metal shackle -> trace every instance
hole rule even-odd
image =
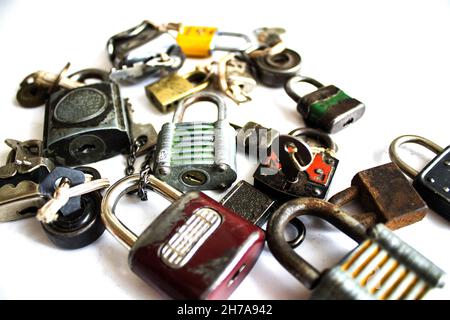
[[[441,153],[444,149],[432,141],[420,136],[414,135],[404,135],[399,137],[392,141],[389,147],[389,155],[391,160],[408,176],[413,179],[420,173],[415,169],[402,160],[398,153],[398,150],[400,146],[407,143],[416,144],[420,145],[437,154]]]
[[[111,79],[108,72],[104,70],[95,68],[87,68],[89,69],[84,69],[76,72],[70,75],[69,76],[68,78],[75,81],[80,82],[85,82],[85,80],[90,79],[94,79],[107,82],[107,81],[111,81]]]
[[[229,46],[219,45],[215,44],[217,43],[216,39],[213,40],[212,49],[212,50],[219,51],[241,51],[241,52],[246,50],[250,47],[252,46],[252,42],[249,36],[245,35],[246,34],[231,32],[217,31],[215,35],[217,37],[229,37],[240,38],[244,40],[243,45],[239,46]]]
[[[140,174],[132,174],[134,175],[127,176],[119,180],[107,189],[101,205],[101,217],[108,231],[121,243],[127,248],[130,249],[136,241],[138,237],[117,218],[115,211],[116,206],[119,201],[124,195],[137,190],[139,186],[140,178]],[[180,198],[183,194],[183,193],[163,182],[152,175],[149,175],[145,182],[146,186],[147,186],[170,201],[174,201]]]
[[[174,114],[172,122],[177,123],[182,122],[186,109],[196,103],[201,102],[210,102],[216,105],[218,112],[218,121],[222,121],[226,119],[226,105],[223,99],[218,95],[214,93],[210,92],[198,92],[187,97],[180,101],[178,105]]]
[[[285,232],[287,225],[291,220],[301,216],[308,215],[315,216],[327,221],[359,243],[363,241],[367,238],[366,229],[363,225],[338,207],[332,204],[322,200],[314,198],[300,198],[289,201],[282,206],[270,217],[267,225],[266,236],[269,248],[274,256],[288,271],[308,288],[313,289],[320,280],[321,274],[316,268],[296,253],[290,245],[285,239]]]
[[[306,127],[302,128],[299,128],[295,129],[288,133],[288,135],[296,137],[303,137],[310,138],[322,144],[328,149],[334,153],[336,153],[338,149],[337,145],[333,140],[330,135],[325,132],[318,129]]]
[[[324,85],[318,81],[312,78],[297,75],[291,78],[286,82],[284,87],[286,92],[294,101],[298,102],[302,97],[294,90],[293,86],[297,83],[303,82],[308,83],[314,86],[319,89],[319,88],[324,87]]]

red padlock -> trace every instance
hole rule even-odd
[[[108,189],[102,203],[102,218],[109,232],[130,250],[128,262],[131,270],[150,285],[154,285],[169,296],[176,299],[225,299],[232,293],[250,271],[263,249],[265,236],[262,230],[201,192],[194,191],[184,194],[149,174],[146,182],[149,187],[173,202],[169,207],[160,214],[142,234],[138,237],[119,221],[114,212],[117,203],[122,196],[137,189],[139,184],[139,173],[121,179]]]

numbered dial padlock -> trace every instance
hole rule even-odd
[[[280,135],[278,142],[278,150],[273,150],[270,157],[260,164],[253,176],[255,186],[273,197],[280,202],[284,202],[295,198],[308,196],[323,199],[325,198],[339,162],[335,157],[336,146],[328,135],[320,131],[305,128],[294,130],[288,135]],[[326,143],[326,147],[321,146],[312,148],[306,143],[299,138],[305,136],[316,138],[318,135],[321,142]]]
[[[72,166],[86,164],[109,158],[121,153],[127,153],[131,145],[138,139],[145,141],[139,152],[142,153],[156,143],[156,132],[150,124],[137,124],[132,121],[132,114],[131,105],[126,101],[122,100],[118,85],[109,79],[108,74],[104,71],[96,69],[87,69],[70,76],[81,81],[93,78],[101,81],[70,90],[60,90],[51,95],[46,105],[44,129],[44,155],[59,164]]]
[[[193,95],[181,101],[174,114],[173,121],[163,125],[158,137],[154,166],[154,172],[157,177],[174,187],[182,191],[195,190],[205,190],[224,189],[230,186],[236,179],[236,155],[235,132],[226,119],[226,106],[222,98],[211,92],[202,92]],[[218,112],[218,119],[215,123],[196,121],[198,122],[181,122],[187,108],[201,101],[211,102],[217,106]]]
[[[309,198],[300,198],[288,202],[273,214],[269,220],[266,235],[269,248],[280,264],[312,292],[311,299],[359,299],[406,300],[423,298],[430,289],[444,286],[444,272],[421,254],[400,239],[395,234],[382,224],[378,224],[368,229],[337,206],[319,199]],[[313,215],[329,222],[357,242],[358,246],[335,266],[321,272],[300,256],[287,243],[284,236],[286,226],[290,220],[305,215]]]
[[[43,157],[43,152],[42,141],[36,140],[19,141],[11,139],[8,139],[4,142],[12,149],[8,155],[6,164],[0,168],[0,222],[17,220],[29,217],[35,215],[37,209],[45,203],[45,198],[41,193],[38,186],[53,169],[54,165],[52,161]]]
[[[161,31],[157,26],[147,21],[143,21],[142,23],[128,30],[119,33],[110,38],[107,43],[107,50],[110,60],[114,67],[111,72],[111,76],[114,80],[134,82],[145,76],[150,76],[159,77],[176,71],[182,67],[185,57],[176,41],[169,33]]]
[[[102,196],[98,190],[109,187],[109,181],[106,179],[102,179],[99,173],[96,169],[89,167],[79,167],[74,169],[63,167],[57,167],[40,183],[40,193],[45,197],[46,201],[42,207],[37,211],[37,217],[44,231],[51,242],[57,246],[64,249],[76,249],[84,247],[96,241],[103,233],[105,228],[101,218],[101,206]]]
[[[359,101],[349,96],[338,88],[332,85],[325,86],[316,80],[307,77],[295,76],[286,82],[285,89],[287,93],[297,104],[297,110],[302,116],[307,125],[315,128],[319,128],[329,133],[335,133],[343,129],[360,119],[363,115],[365,111],[365,105]],[[297,92],[294,88],[296,83],[305,82],[317,87],[317,90],[310,93],[302,97]]]
[[[132,232],[118,220],[115,214],[116,205],[122,196],[138,188],[140,178],[138,174],[122,178],[108,190],[102,203],[102,217],[109,232],[130,250],[128,260],[131,270],[151,286],[155,286],[167,295],[176,299],[225,299],[234,291],[253,267],[264,246],[264,235],[263,231],[212,199],[200,192],[190,192],[184,195],[172,187],[150,175],[146,182],[149,187],[174,203],[161,213],[139,237]]]
[[[204,58],[211,56],[213,51],[244,51],[251,45],[251,41],[249,37],[241,33],[227,32],[219,31],[216,27],[193,26],[187,26],[179,25],[178,32],[176,39],[182,50],[187,57]]]
[[[344,190],[331,197],[328,201],[341,207],[357,199],[365,213],[350,213],[354,218],[362,223],[367,227],[371,227],[378,223],[382,223],[392,230],[398,229],[419,221],[424,218],[428,210],[427,206],[399,169],[394,163],[389,163],[369,169],[360,172],[354,176],[351,182],[351,187]]]
[[[411,135],[404,135],[394,140],[391,144],[389,150],[390,157],[393,162],[397,164],[402,171],[413,180],[413,185],[419,194],[432,210],[441,215],[448,220],[450,220],[450,147],[443,148],[428,139],[419,136]],[[400,146],[407,143],[417,144],[421,145],[437,154],[437,156],[433,159],[419,172],[402,160],[398,153]]]

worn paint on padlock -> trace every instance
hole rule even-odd
[[[195,71],[184,75],[172,74],[157,81],[145,87],[146,95],[150,100],[161,112],[165,113],[172,110],[180,100],[192,94],[207,88],[210,82],[205,73]]]
[[[171,297],[177,299],[226,299],[244,278],[252,268],[264,245],[264,232],[207,196],[198,192],[190,192],[174,203],[158,216],[154,221],[141,235],[131,249],[129,256],[129,265],[134,272],[151,285],[155,285]],[[184,235],[188,224],[197,226],[189,234]]]
[[[217,32],[217,28],[213,27],[195,26],[183,26],[177,36],[177,41],[182,50],[186,56],[191,57],[196,57],[203,58],[211,56],[211,48],[213,43],[213,39]]]

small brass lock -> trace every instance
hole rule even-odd
[[[145,87],[145,89],[147,96],[150,100],[161,112],[165,113],[171,111],[180,100],[192,94],[207,88],[210,82],[210,78],[208,74],[202,71],[195,70],[184,75],[180,75],[175,73],[161,79],[160,80]]]

